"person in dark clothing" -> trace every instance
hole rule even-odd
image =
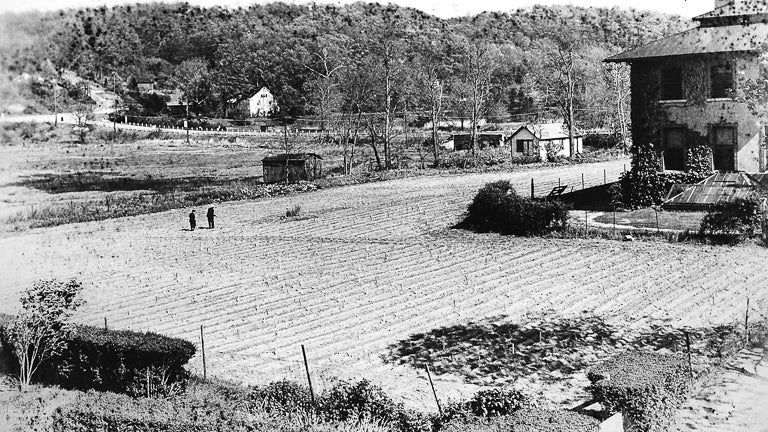
[[[214,220],[215,216],[213,207],[210,207],[207,211],[207,216],[209,230],[214,228]]]
[[[190,230],[194,230],[196,226],[195,210],[192,210],[190,214],[189,213],[189,218]]]

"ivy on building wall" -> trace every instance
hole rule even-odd
[[[712,150],[707,136],[686,128],[685,142],[687,147],[684,167],[685,173],[673,174],[661,173],[661,163],[663,128],[671,125],[667,109],[658,101],[661,93],[660,65],[656,63],[635,63],[632,68],[632,94],[636,95],[632,100],[633,145],[631,150],[632,168],[621,178],[621,201],[624,206],[631,208],[646,207],[659,204],[663,201],[672,185],[676,183],[696,183],[712,173]],[[707,102],[709,91],[708,67],[703,60],[687,65],[684,69],[686,107],[704,106]]]

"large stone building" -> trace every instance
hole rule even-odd
[[[765,143],[767,121],[746,103],[735,100],[733,91],[742,83],[756,79],[760,75],[761,59],[768,41],[768,0],[716,0],[713,11],[695,18],[697,27],[608,58],[607,62],[625,62],[631,64],[632,107],[632,132],[634,144],[641,146],[651,144],[658,156],[660,170],[686,170],[693,163],[694,155],[710,154],[708,164],[717,171],[765,172],[768,167]]]

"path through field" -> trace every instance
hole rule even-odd
[[[18,293],[38,278],[75,276],[86,283],[87,304],[77,319],[100,326],[106,316],[110,327],[155,331],[199,342],[200,324],[205,327],[209,374],[256,384],[281,378],[304,379],[300,345],[306,345],[310,368],[321,386],[331,378],[369,378],[411,406],[432,409],[431,393],[424,373],[409,366],[384,362],[389,347],[415,333],[490,318],[523,322],[526,315],[552,310],[563,316],[575,316],[585,311],[606,317],[616,324],[636,327],[651,321],[667,320],[670,324],[700,326],[729,322],[742,314],[747,295],[755,305],[768,299],[764,284],[767,274],[768,250],[753,246],[737,248],[612,241],[508,238],[449,230],[460,218],[475,191],[488,181],[510,178],[520,191],[529,191],[531,175],[544,191],[559,182],[578,186],[585,171],[587,185],[602,183],[605,169],[609,181],[616,178],[625,161],[561,167],[538,171],[406,179],[252,202],[227,203],[217,206],[217,228],[183,231],[189,209],[129,218],[37,230],[0,240],[0,311],[13,311]],[[436,389],[441,398],[465,397],[477,388],[453,373],[437,376]],[[552,384],[546,393],[556,401],[568,405],[583,393]],[[301,205],[302,217],[286,220],[280,218],[293,205]],[[197,208],[199,225],[204,225],[205,208]],[[199,369],[199,355],[192,362]]]

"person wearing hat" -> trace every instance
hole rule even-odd
[[[192,210],[190,214],[189,213],[189,218],[190,230],[192,231],[195,229],[196,225],[195,210]]]

